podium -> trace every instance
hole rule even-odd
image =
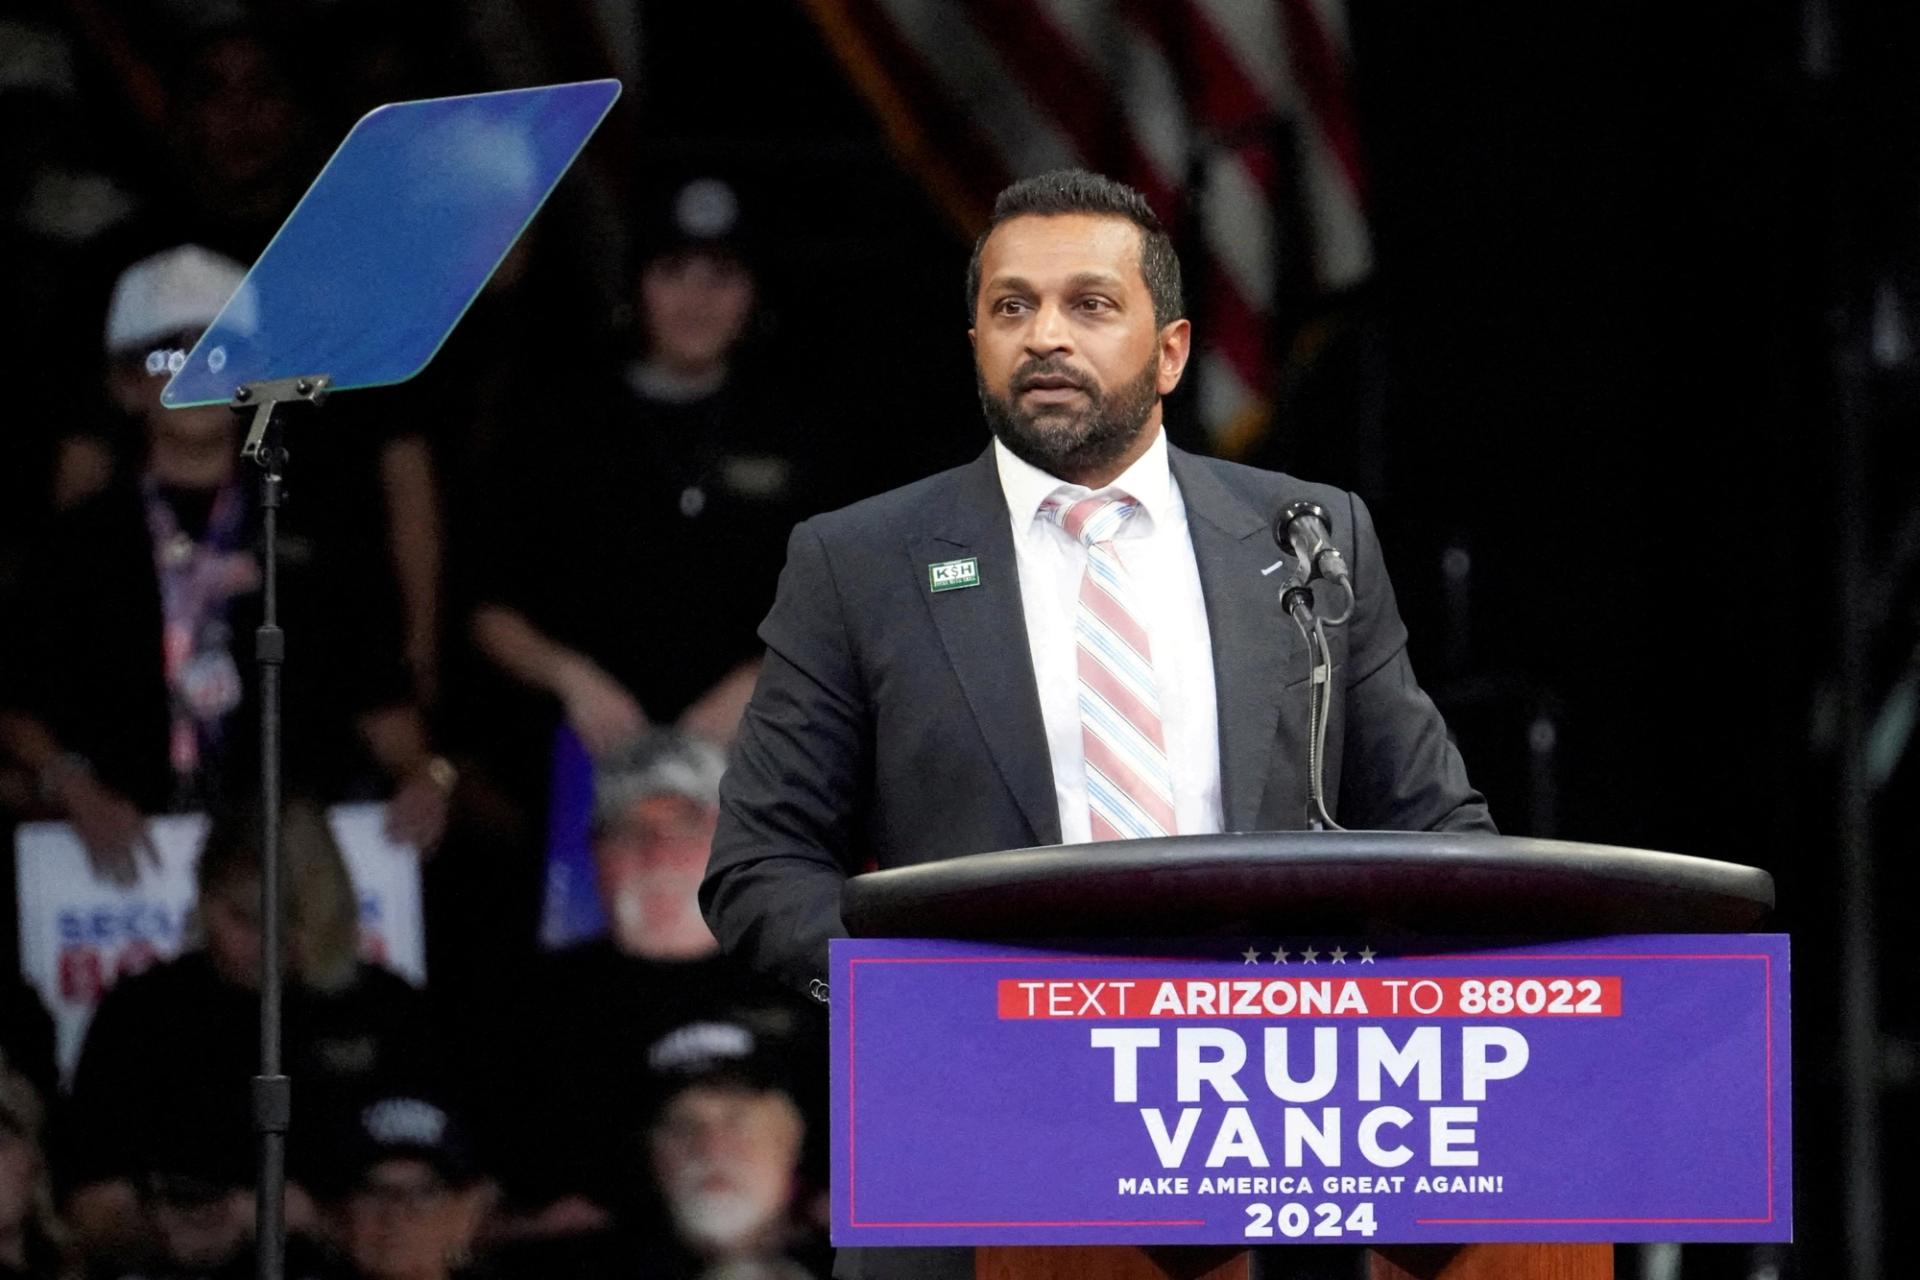
[[[1424,940],[1599,939],[1610,935],[1746,933],[1759,926],[1775,902],[1771,876],[1754,868],[1682,855],[1568,842],[1471,834],[1362,832],[1225,834],[1006,851],[875,872],[850,879],[843,895],[843,918],[853,938],[1053,943],[1063,939],[1242,939],[1252,937],[1364,937],[1374,945],[1419,946]],[[1014,1245],[980,1241],[974,1273],[983,1280],[1154,1280],[1241,1280],[1250,1275],[1250,1255],[1240,1246]],[[1612,1276],[1612,1244],[1589,1242],[1378,1246],[1368,1256],[1374,1280],[1511,1280],[1516,1277],[1593,1280]],[[1285,1249],[1275,1254],[1285,1275]]]

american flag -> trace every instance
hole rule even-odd
[[[1096,169],[1138,187],[1169,225],[1183,260],[1196,332],[1196,410],[1217,452],[1242,452],[1264,433],[1281,356],[1277,348],[1319,296],[1355,285],[1371,268],[1364,173],[1350,94],[1344,0],[802,0],[852,81],[877,113],[894,147],[968,239],[985,226],[994,193],[1017,177],[1070,165]]]

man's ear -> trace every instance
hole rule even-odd
[[[1159,394],[1164,397],[1172,393],[1178,386],[1191,353],[1191,326],[1189,321],[1183,318],[1171,322],[1161,330],[1158,336],[1158,365],[1157,388]]]
[[[977,329],[970,327],[967,331],[970,347],[977,352]]]

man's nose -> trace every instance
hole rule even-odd
[[[1040,355],[1072,350],[1071,328],[1063,309],[1057,305],[1049,303],[1038,308],[1026,338],[1026,346],[1030,353]]]
[[[722,1146],[722,1134],[718,1125],[700,1125],[689,1136],[689,1149],[692,1154],[701,1159],[711,1158]]]

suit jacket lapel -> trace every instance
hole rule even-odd
[[[1061,837],[1049,750],[1031,661],[1010,522],[991,447],[961,475],[950,508],[935,515],[931,533],[915,536],[909,544],[910,569],[924,593],[947,655],[998,770],[1034,834],[1035,844],[1057,844]],[[972,556],[978,561],[979,585],[936,593],[929,589],[929,566]]]
[[[1170,448],[1170,464],[1189,514],[1189,528],[1207,609],[1215,675],[1220,744],[1223,818],[1229,832],[1255,829],[1279,725],[1281,688],[1290,680],[1306,673],[1306,658],[1297,633],[1278,603],[1280,574],[1263,577],[1260,572],[1281,556],[1268,534],[1269,517],[1229,490],[1195,456]]]

